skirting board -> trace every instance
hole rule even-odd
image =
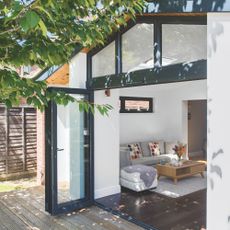
[[[113,195],[121,192],[121,188],[120,185],[116,185],[118,186],[113,186],[100,189],[96,190],[95,191],[95,199],[97,199],[111,195]]]

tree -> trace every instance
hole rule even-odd
[[[55,65],[59,65],[67,62],[76,48],[81,48],[86,47],[91,48],[96,45],[103,44],[108,36],[114,32],[129,19],[134,19],[136,13],[143,11],[144,0],[45,0],[1,0],[0,5],[0,102],[4,103],[8,106],[17,105],[22,97],[27,99],[27,103],[43,110],[50,100],[54,100],[59,104],[66,104],[70,101],[75,101],[72,97],[62,92],[50,92],[45,82],[37,82],[32,79],[20,78],[15,69],[23,65],[38,65],[41,69]],[[89,103],[80,101],[79,104],[82,109],[94,111],[94,106]],[[107,105],[104,106],[96,105],[101,113],[107,113],[111,107]]]

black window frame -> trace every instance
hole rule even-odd
[[[120,113],[151,113],[155,112],[153,110],[153,98],[149,97],[136,97],[128,96],[130,97],[124,96],[120,96]],[[125,106],[125,102],[128,100],[137,101],[148,101],[149,103],[149,110],[147,111],[143,110],[137,111],[139,110],[126,110]]]
[[[87,57],[87,79],[88,85],[90,88],[90,83],[92,79],[92,57],[95,55],[115,40],[115,75],[118,75],[122,73],[122,34],[123,34],[137,24],[143,23],[152,24],[154,25],[153,55],[154,59],[154,68],[162,68],[162,24],[173,24],[196,25],[207,25],[207,15],[203,15],[197,14],[199,15],[189,16],[183,15],[179,16],[147,15],[138,15],[135,22],[133,21],[129,21],[126,26],[122,26],[120,30],[110,36],[104,46],[95,47],[95,48],[88,52]]]

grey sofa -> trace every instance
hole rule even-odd
[[[159,145],[161,154],[158,156],[151,156],[150,150],[148,144],[152,141],[138,142],[142,150],[143,156],[142,158],[131,160],[130,157],[130,151],[128,145],[131,143],[127,144],[122,144],[120,147],[120,168],[122,168],[126,166],[140,164],[147,165],[155,165],[161,163],[166,163],[170,162],[172,158],[177,158],[172,149],[175,145],[178,142],[165,142],[161,140],[162,141],[155,141],[159,143]]]

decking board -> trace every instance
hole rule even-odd
[[[16,191],[4,193],[0,193],[0,229],[14,230],[29,229],[44,230],[48,229],[63,230],[79,230],[83,229],[88,230],[131,230],[141,230],[141,228],[97,207],[93,206],[93,207],[74,212],[68,214],[57,216],[52,216],[45,212],[44,207],[44,188],[40,186],[21,191]]]
[[[28,226],[19,218],[16,216],[14,214],[11,210],[4,206],[0,200],[0,229],[5,229],[14,230],[16,225],[18,230],[23,230],[27,229]]]

